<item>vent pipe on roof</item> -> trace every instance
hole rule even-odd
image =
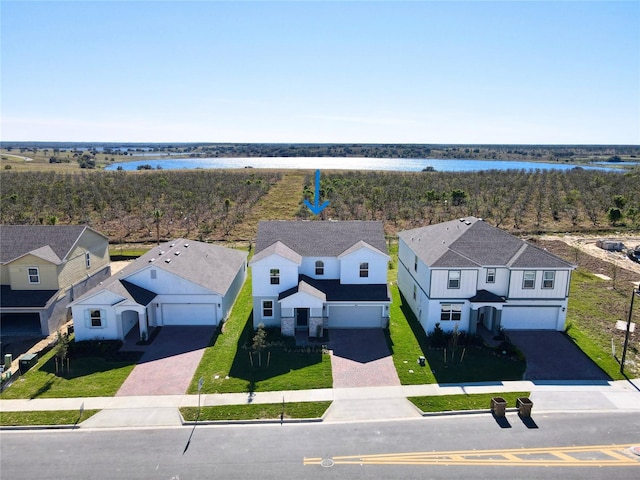
[[[176,251],[174,254],[176,256],[178,256],[182,253],[180,251]]]
[[[167,258],[166,260],[165,258],[165,263],[169,264],[169,262],[170,264],[172,260],[171,258]]]

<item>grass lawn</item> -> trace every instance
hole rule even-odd
[[[390,330],[390,345],[395,366],[402,384],[449,383],[517,380],[521,380],[525,370],[526,362],[494,354],[491,350],[473,347],[466,348],[462,362],[462,348],[458,347],[452,360],[452,352],[448,350],[446,364],[443,350],[429,348],[426,334],[400,293],[396,283],[391,288],[393,302],[391,307]],[[421,354],[426,357],[426,367],[420,367],[416,361]]]
[[[619,371],[621,366],[611,354],[611,339],[614,335],[614,322],[622,318],[617,318],[612,313],[616,304],[628,305],[630,301],[627,293],[610,289],[607,282],[582,269],[577,269],[572,275],[567,316],[567,334],[586,355],[614,380],[620,380],[625,378]],[[627,364],[626,371],[631,376],[637,375],[640,371],[637,367]],[[631,341],[627,359],[637,355],[637,351]],[[618,358],[622,353],[622,344],[617,344],[617,351]],[[603,329],[603,319],[607,319],[605,324]]]
[[[64,410],[60,411],[33,411],[11,412],[0,412],[0,425],[5,426],[31,426],[54,425],[74,425],[86,420],[98,412],[100,410],[85,410],[81,413],[76,410]]]
[[[280,419],[283,411],[283,405],[280,403],[276,404],[250,404],[206,407],[202,407],[198,420],[203,421],[230,420],[248,420],[271,419]],[[332,403],[328,400],[323,402],[301,402],[285,403],[283,418],[289,419],[320,418]],[[179,410],[186,421],[195,421],[197,417],[198,407],[184,407]]]
[[[503,393],[469,394],[435,396],[413,397],[407,398],[412,402],[423,412],[436,412],[451,411],[472,410],[489,409],[491,397],[503,397],[507,402],[507,407],[515,407],[517,397],[530,397],[530,392],[505,392]]]
[[[267,351],[262,353],[263,367],[251,366],[248,351],[241,347],[253,337],[251,278],[249,274],[222,332],[215,337],[211,346],[207,347],[187,393],[197,393],[198,379],[204,378],[202,393],[233,393],[257,391],[292,390],[323,388],[331,388],[332,381],[330,356],[319,353],[287,353],[279,348],[272,348],[269,366],[266,366]],[[257,356],[254,357],[257,366]]]
[[[70,372],[59,375],[55,374],[54,348],[40,359],[37,365],[18,378],[1,394],[0,398],[4,399],[35,398],[60,398],[110,396],[114,395],[135,366],[136,359],[131,355],[127,360],[119,361],[108,361],[104,357],[85,355],[70,359]]]

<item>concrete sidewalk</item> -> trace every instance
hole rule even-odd
[[[333,401],[324,418],[324,422],[341,422],[375,420],[385,420],[420,417],[420,413],[406,397],[439,395],[530,391],[535,413],[563,412],[624,411],[640,412],[640,379],[630,381],[592,382],[539,382],[523,381],[450,385],[439,385],[435,384],[385,387],[346,388],[268,392],[220,394],[203,394],[200,398],[201,406],[212,406],[255,403],[259,404],[316,401]],[[60,410],[101,410],[97,414],[80,424],[79,428],[106,428],[176,426],[182,425],[178,408],[198,406],[198,395],[156,395],[152,396],[99,397],[51,399],[0,400],[0,412]]]

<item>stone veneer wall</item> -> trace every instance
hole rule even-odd
[[[288,317],[286,318],[281,318],[281,334],[285,336],[295,336],[295,318],[293,317]]]
[[[322,327],[324,323],[323,318],[321,317],[310,317],[309,320],[309,337],[317,337],[318,335],[318,326]]]

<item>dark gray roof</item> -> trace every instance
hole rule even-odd
[[[302,256],[329,257],[337,257],[361,240],[387,255],[387,249],[382,222],[376,221],[260,221],[258,225],[258,232],[255,253],[257,254],[279,241]]]
[[[506,303],[505,297],[500,296],[486,290],[482,289],[477,291],[475,296],[474,296],[469,299],[470,302],[479,303]]]
[[[176,239],[153,248],[116,274],[112,276],[85,294],[80,298],[85,298],[103,290],[107,290],[134,301],[139,304],[146,305],[155,297],[155,293],[140,287],[127,280],[133,274],[152,265],[156,268],[170,272],[221,295],[225,295],[245,263],[248,253],[241,251],[196,241],[181,239]]]
[[[52,226],[40,225],[0,225],[0,263],[5,264],[25,255],[31,252],[55,264],[59,264],[64,260],[87,227],[82,225],[76,226],[66,226],[56,225]]]
[[[344,301],[348,302],[355,301],[363,302],[368,301],[379,301],[386,302],[391,301],[388,285],[384,284],[363,285],[353,284],[341,284],[339,280],[322,280],[314,279],[305,275],[299,275],[299,285],[281,293],[278,298],[280,300],[296,293],[299,291],[300,284],[306,284],[323,293],[326,295],[326,301]]]
[[[450,267],[508,266],[514,268],[575,268],[571,264],[475,217],[468,217],[434,225],[404,231],[397,234],[416,254],[426,264],[431,267],[452,268]]]
[[[0,307],[5,308],[44,308],[51,299],[58,294],[58,290],[11,290],[10,285],[2,285],[0,288]]]

